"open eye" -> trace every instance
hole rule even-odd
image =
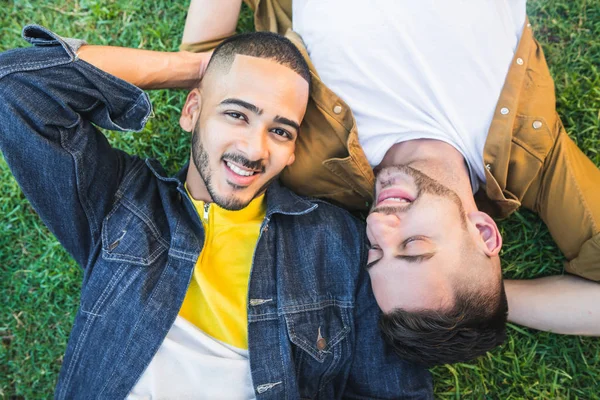
[[[279,136],[286,139],[291,139],[293,138],[291,134],[287,131],[283,129],[279,128],[274,128],[270,131],[272,132],[278,136]]]
[[[241,113],[233,111],[228,111],[224,113],[229,117],[237,120],[246,121],[247,119],[245,115]]]

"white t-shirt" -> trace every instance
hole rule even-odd
[[[525,0],[293,0],[293,29],[302,37],[321,80],[351,107],[357,123],[359,140],[371,165],[377,166],[391,146],[399,142],[422,138],[437,139],[453,145],[465,158],[470,170],[473,189],[477,190],[479,181],[485,182],[483,150],[491,120],[525,21]]]
[[[255,399],[247,350],[239,349],[214,339],[183,318],[178,316],[158,351],[128,396],[127,400],[147,400],[170,399],[184,400],[191,399]]]

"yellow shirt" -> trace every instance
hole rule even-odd
[[[203,249],[196,263],[192,279],[181,308],[179,315],[192,323],[207,334],[223,342],[241,349],[247,349],[247,301],[248,285],[255,247],[258,240],[261,225],[266,213],[266,204],[263,194],[255,199],[245,208],[239,211],[228,211],[215,204],[192,200],[204,226],[206,236]]]

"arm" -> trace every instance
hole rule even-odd
[[[506,280],[505,285],[509,306],[509,321],[532,328],[562,334],[585,335],[600,336],[600,284],[574,276],[554,276],[529,280]]]
[[[521,281],[506,281],[506,288],[509,305],[509,320],[532,328],[566,334],[600,335],[600,283],[594,282],[600,280],[600,196],[600,170],[588,159],[568,136],[559,120],[556,144],[545,161],[542,182],[534,204],[523,204],[540,215],[558,246],[569,261],[564,269],[572,275],[543,278]]]
[[[81,59],[108,73],[139,87],[146,90],[171,88],[190,89],[197,87],[209,61],[211,53],[169,52],[162,52],[118,47],[85,45],[79,49],[77,56]]]
[[[191,0],[186,19],[182,40],[182,44],[189,44],[210,41],[227,37],[233,35],[236,29],[237,23],[241,8],[242,0]]]
[[[55,34],[40,27],[24,28],[24,37],[37,46],[4,52],[0,56],[0,148],[6,161],[24,193],[43,221],[81,266],[85,267],[90,255],[99,243],[102,220],[111,208],[119,185],[129,171],[140,166],[143,162],[111,147],[105,137],[92,124],[111,130],[141,130],[152,109],[147,96],[140,90],[76,59],[74,50]]]
[[[197,86],[209,62],[211,53],[207,52],[194,53],[186,51],[176,52],[162,52],[118,47],[85,45],[80,48],[77,54],[79,58],[110,74],[126,81],[145,90],[170,88],[189,89]],[[192,0],[187,15],[182,41],[184,45],[194,43],[210,41],[227,37],[234,34],[239,16],[242,0]],[[208,46],[214,48],[218,42],[214,41],[214,46]]]

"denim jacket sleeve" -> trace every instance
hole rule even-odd
[[[0,54],[0,148],[6,161],[24,193],[44,222],[81,266],[85,267],[94,248],[99,243],[102,220],[112,205],[119,186],[127,178],[127,173],[141,163],[138,159],[112,148],[105,137],[94,125],[111,130],[141,130],[151,111],[150,101],[143,91],[78,59],[73,46],[77,41],[64,39],[42,27],[33,25],[24,28],[22,37],[35,46],[28,48],[11,50]]]
[[[344,399],[433,399],[432,377],[427,369],[417,364],[402,360],[386,345],[378,328],[378,321],[380,312],[372,291],[368,273],[363,269],[360,274],[355,311],[355,344],[353,362],[344,395]],[[367,264],[365,258],[363,265]]]

